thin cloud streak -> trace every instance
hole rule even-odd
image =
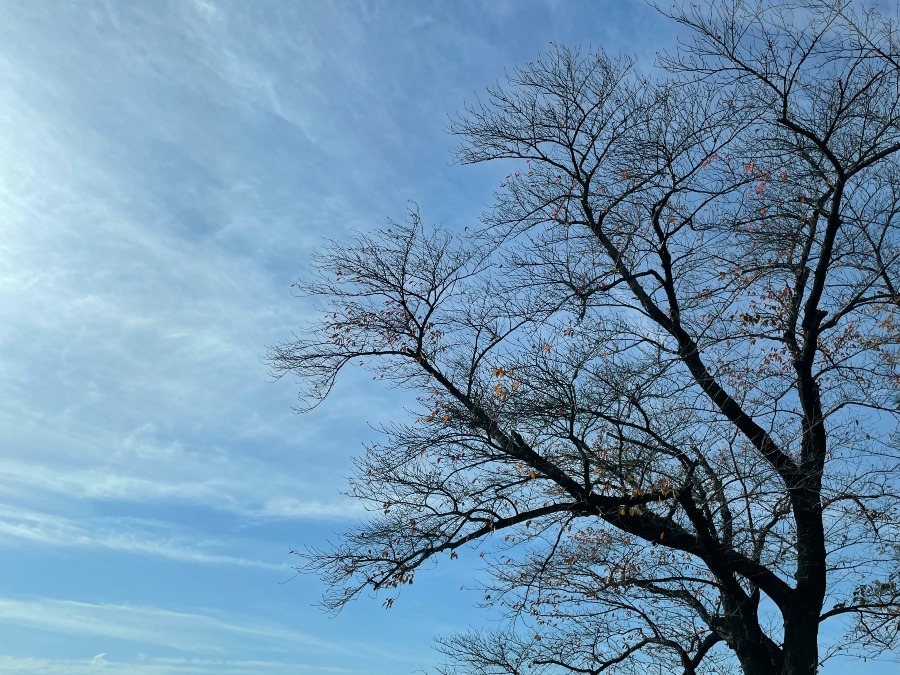
[[[142,675],[175,675],[179,674],[214,675],[220,673],[242,675],[249,673],[269,673],[275,674],[305,673],[322,674],[361,673],[361,671],[344,668],[278,661],[250,660],[185,659],[150,657],[138,660],[125,660],[105,658],[101,660],[89,659],[57,659],[23,658],[0,655],[0,673],[58,673],[68,675]]]
[[[71,635],[90,635],[148,645],[159,645],[175,650],[201,654],[227,653],[233,641],[240,641],[245,649],[261,649],[286,653],[302,650],[306,652],[345,653],[348,648],[339,644],[281,626],[264,623],[247,616],[228,616],[206,613],[173,611],[150,606],[137,606],[122,604],[98,604],[46,598],[23,600],[0,598],[0,623]]]
[[[20,545],[25,542],[38,545],[65,548],[105,549],[112,551],[154,556],[187,563],[211,565],[227,565],[285,572],[291,569],[291,565],[270,562],[224,553],[206,550],[211,547],[229,545],[227,541],[208,538],[201,542],[184,534],[164,539],[153,538],[147,533],[143,533],[133,522],[127,529],[116,529],[105,525],[103,519],[83,520],[74,520],[58,515],[0,505],[0,545]]]
[[[170,475],[183,477],[179,481],[143,476],[128,475],[125,468],[118,471],[113,468],[61,469],[45,465],[28,464],[22,461],[0,460],[0,494],[17,497],[40,491],[56,496],[62,500],[113,501],[152,504],[156,503],[192,505],[223,511],[257,522],[269,520],[319,520],[336,521],[357,518],[366,512],[360,501],[347,498],[329,501],[296,498],[298,479],[291,490],[290,480],[254,480],[254,472],[247,470],[248,478],[243,481],[233,475],[191,480],[191,472],[184,470],[180,473],[173,471]]]

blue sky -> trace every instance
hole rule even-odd
[[[429,570],[388,613],[378,600],[364,598],[333,619],[312,606],[322,589],[317,579],[292,576],[290,549],[319,543],[361,514],[361,506],[341,496],[351,459],[371,433],[368,424],[391,418],[403,405],[361,376],[345,377],[331,399],[311,415],[294,416],[295,384],[270,381],[259,356],[316,310],[289,292],[320,240],[380,226],[416,201],[426,219],[459,228],[478,220],[503,169],[451,165],[447,119],[485,86],[556,41],[634,53],[649,68],[656,49],[673,45],[672,28],[640,1],[500,0],[477,2],[156,1],[86,0],[81,2],[1,0],[0,10],[0,444],[0,672],[407,674],[434,664],[431,637],[485,621],[472,582],[473,560]],[[844,664],[827,672],[862,672],[863,665]]]

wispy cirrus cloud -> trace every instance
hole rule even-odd
[[[560,9],[553,1],[474,3],[345,3],[202,0],[155,4],[89,0],[77,3],[5,3],[0,30],[0,404],[0,540],[11,594],[47,595],[47,571],[64,567],[72,598],[130,600],[132,605],[50,600],[7,600],[0,610],[9,638],[0,631],[0,671],[235,672],[330,672],[334,663],[358,665],[366,673],[395,673],[398,655],[425,641],[423,620],[409,621],[397,635],[381,614],[355,630],[370,642],[350,655],[281,634],[278,643],[236,629],[264,623],[254,618],[153,609],[216,602],[268,615],[309,616],[305,610],[283,610],[310,585],[266,588],[288,547],[319,542],[329,528],[361,515],[361,505],[339,495],[370,422],[402,416],[402,401],[366,387],[367,377],[347,377],[312,419],[292,416],[293,386],[270,384],[259,354],[317,313],[308,301],[290,297],[290,284],[308,272],[309,253],[325,236],[338,238],[403,213],[409,199],[420,199],[427,218],[461,226],[476,221],[494,181],[489,170],[446,171],[452,139],[442,133],[447,115],[509,65],[525,62],[567,25],[589,26],[580,34],[612,45],[614,34],[583,19],[585,7]],[[105,644],[75,660],[54,641],[36,640],[49,631],[121,642],[150,640],[143,659]],[[603,8],[620,19],[641,3],[609,2]],[[170,638],[186,652],[193,643],[211,651],[171,655]],[[354,657],[377,642],[384,652],[366,661]],[[302,645],[290,659],[275,651],[281,643]],[[321,630],[348,645],[337,622]],[[496,39],[513,28],[517,38],[506,45]],[[139,583],[130,582],[134,566],[144,571]],[[304,651],[325,654],[316,664]]]
[[[352,638],[332,639],[249,615],[204,608],[177,611],[149,605],[83,602],[56,598],[0,598],[0,626],[61,636],[83,638],[84,644],[104,645],[103,649],[81,658],[42,659],[0,655],[0,672],[44,668],[46,672],[117,672],[156,673],[259,672],[366,673],[365,665],[373,656],[399,665],[415,663],[414,650],[396,652]]]
[[[57,515],[0,504],[0,545],[13,546],[28,544],[67,549],[76,548],[96,549],[160,557],[186,563],[245,567],[286,572],[292,567],[288,564],[261,560],[235,553],[235,549],[250,549],[250,543],[209,536],[198,540],[196,536],[185,532],[174,532],[171,525],[135,519],[93,518],[72,519]]]
[[[66,468],[15,460],[0,460],[0,496],[5,495],[11,503],[17,503],[29,494],[32,500],[40,494],[50,503],[60,504],[74,500],[94,503],[101,508],[103,502],[143,503],[149,505],[180,505],[213,509],[258,522],[273,519],[335,521],[357,518],[365,513],[363,505],[357,500],[337,495],[321,495],[322,491],[310,486],[308,491],[316,495],[311,498],[303,498],[305,479],[290,475],[267,479],[266,467],[238,461],[233,469],[223,473],[192,471],[188,463],[165,462],[162,469],[169,468],[173,473],[133,470],[126,467],[92,466],[81,468]],[[242,468],[247,472],[242,477],[239,472]]]
[[[343,653],[350,647],[299,631],[240,615],[230,615],[215,611],[195,612],[175,611],[149,606],[81,602],[48,598],[20,599],[0,598],[0,622],[45,631],[78,635],[89,635],[146,645],[159,645],[178,651],[213,654],[228,651],[231,641],[241,641],[244,648],[284,652],[320,652]]]
[[[269,673],[273,674],[308,673],[324,675],[362,672],[353,669],[306,663],[256,659],[251,660],[149,657],[130,659],[115,659],[103,654],[88,658],[72,659],[22,658],[0,655],[0,673],[35,673],[69,675],[169,675],[215,675],[221,673],[239,675],[250,673]]]

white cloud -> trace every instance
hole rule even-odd
[[[316,449],[303,451],[301,457],[279,457],[278,452],[283,446],[277,430],[266,430],[241,441],[243,448],[251,448],[258,443],[270,446],[264,451],[250,451],[203,443],[198,439],[182,440],[173,429],[160,434],[153,423],[146,423],[122,432],[75,419],[65,423],[57,417],[4,409],[0,402],[0,443],[7,436],[4,456],[0,458],[0,500],[24,505],[32,503],[37,493],[60,506],[73,500],[116,501],[194,505],[261,520],[268,518],[341,519],[359,516],[361,509],[355,501],[340,495],[341,463],[329,467],[324,460],[335,455],[321,451],[329,446],[316,440]],[[285,413],[288,423],[297,420]]]
[[[203,541],[184,533],[171,533],[165,538],[159,536],[159,524],[120,519],[86,518],[75,520],[61,516],[0,504],[0,545],[13,545],[25,543],[64,548],[92,548],[160,557],[181,562],[210,565],[227,565],[287,572],[291,569],[291,565],[260,560],[226,552],[220,549],[249,548],[251,544],[207,537]]]
[[[189,611],[178,611],[147,605],[95,603],[49,598],[0,598],[0,627],[9,626],[16,630],[67,636],[78,639],[70,643],[103,641],[104,650],[91,657],[54,659],[34,657],[26,658],[0,654],[0,672],[27,672],[32,671],[70,673],[192,673],[302,672],[319,674],[365,672],[354,670],[354,666],[370,662],[374,657],[389,662],[410,664],[410,651],[399,653],[353,639],[342,638],[338,641],[252,616],[203,608]]]
[[[106,658],[98,662],[93,659],[65,659],[25,658],[0,655],[0,673],[42,673],[46,675],[94,675],[99,672],[109,675],[176,675],[181,674],[212,675],[223,674],[245,675],[249,673],[270,673],[274,674],[307,673],[311,675],[324,675],[362,672],[344,668],[270,660],[252,660],[146,657],[135,660],[110,660]]]
[[[219,467],[217,461],[208,461],[205,472],[202,458],[181,458],[177,461],[169,461],[161,455],[155,455],[155,466],[145,472],[140,467],[106,466],[78,468],[0,459],[0,492],[10,503],[26,502],[38,492],[43,493],[59,504],[73,500],[86,500],[97,503],[107,501],[194,506],[214,509],[259,521],[269,519],[340,520],[358,517],[364,513],[361,503],[353,499],[334,494],[337,486],[316,487],[304,476],[277,474],[273,466],[239,460],[230,468]],[[310,500],[293,496],[305,492],[314,495]],[[330,494],[334,495],[329,499],[316,498]]]
[[[278,497],[266,501],[260,511],[251,513],[255,517],[280,518],[305,520],[310,519],[333,520],[363,516],[366,512],[361,501],[348,499],[343,502],[304,501],[289,497]]]
[[[349,648],[312,635],[245,616],[231,616],[212,611],[196,612],[173,611],[156,607],[121,604],[100,604],[43,598],[24,600],[0,598],[0,622],[23,628],[73,635],[87,635],[142,644],[159,646],[174,650],[209,655],[228,652],[237,644],[248,650],[258,649],[286,653],[346,653]]]

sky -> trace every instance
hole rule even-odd
[[[0,580],[0,672],[85,673],[282,673],[388,675],[428,671],[437,662],[432,637],[492,621],[476,606],[475,559],[429,569],[387,612],[377,598],[364,597],[333,618],[314,606],[323,589],[317,578],[295,574],[292,549],[319,545],[365,513],[343,493],[352,458],[373,435],[370,425],[402,414],[402,402],[361,375],[345,376],[329,400],[309,415],[295,415],[296,382],[271,380],[261,356],[317,312],[290,288],[309,271],[310,253],[325,240],[377,228],[417,203],[425,220],[460,229],[477,222],[501,176],[502,167],[462,167],[452,163],[448,118],[507,70],[535,58],[553,42],[634,54],[641,68],[652,68],[656,50],[674,46],[673,27],[639,0],[326,1],[105,0],[0,0]],[[890,668],[844,662],[825,673],[888,673]]]

